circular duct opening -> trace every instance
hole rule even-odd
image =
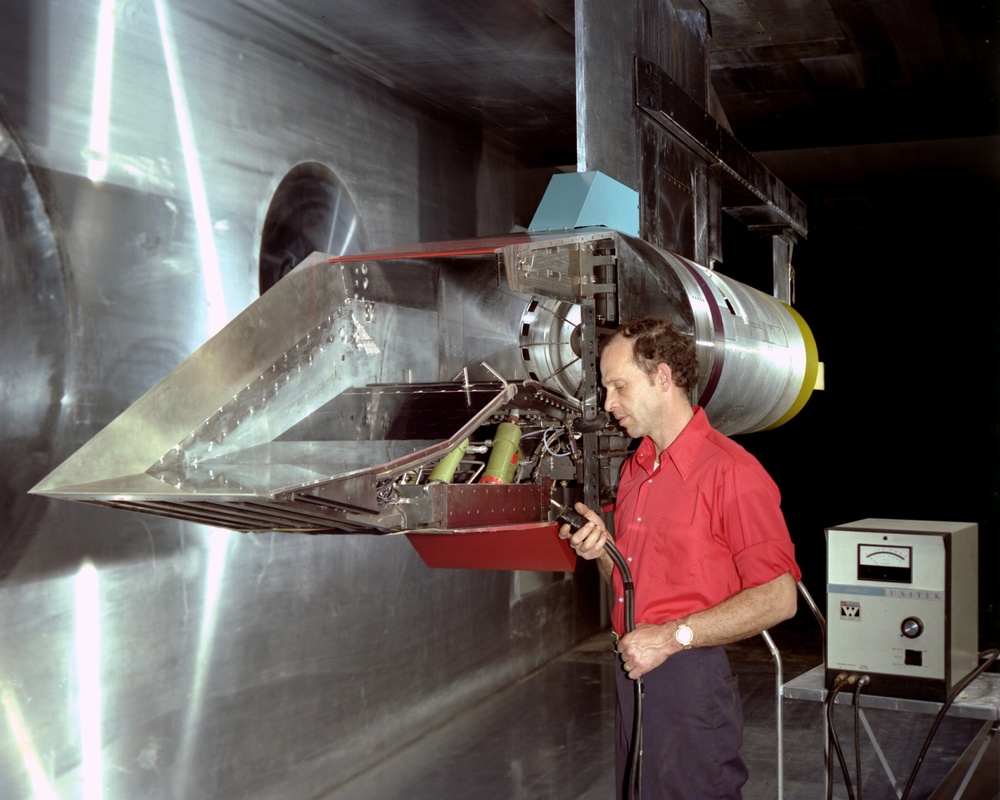
[[[565,301],[536,297],[530,301],[521,318],[519,345],[525,370],[528,377],[572,397],[579,397],[583,374],[581,355],[581,330],[582,312],[579,305]]]
[[[4,366],[4,377],[0,384],[0,457],[5,469],[5,480],[0,483],[0,503],[5,521],[0,527],[0,579],[16,565],[46,507],[45,501],[26,493],[56,462],[63,397],[72,356],[72,315],[62,261],[42,197],[23,154],[5,128],[0,125],[0,361]]]
[[[333,171],[318,162],[305,162],[294,167],[281,181],[269,205],[262,233],[259,267],[259,288],[262,295],[314,251],[318,251],[336,256],[362,252],[366,249],[365,239],[357,209],[347,189]]]

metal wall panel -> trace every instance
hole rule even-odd
[[[179,2],[117,3],[113,29],[99,27],[108,2],[25,2],[12,4],[0,54],[3,203],[2,296],[3,384],[0,426],[5,472],[0,527],[0,797],[124,798],[319,797],[424,730],[564,650],[597,624],[596,602],[578,580],[562,579],[520,598],[509,573],[429,571],[401,537],[240,535],[182,523],[23,496],[29,486],[92,436],[257,295],[258,250],[267,207],[283,176],[298,163],[315,161],[332,168],[352,196],[369,246],[501,232],[528,221],[548,173],[474,128],[421,105],[330,57],[331,53],[254,13],[249,5]]]

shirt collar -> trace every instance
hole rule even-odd
[[[695,405],[693,417],[661,456],[661,468],[666,468],[668,464],[672,465],[683,481],[690,475],[698,461],[698,455],[711,428],[710,424],[702,408]],[[644,437],[636,453],[636,460],[648,473],[652,473],[655,460],[655,447],[650,437]]]

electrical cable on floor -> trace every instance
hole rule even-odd
[[[860,754],[860,696],[862,688],[871,681],[869,676],[841,673],[833,681],[826,700],[826,719],[832,747],[836,749],[840,765],[845,779],[848,796],[851,800],[862,800],[862,774]],[[951,706],[962,692],[1000,657],[1000,649],[990,649],[979,654],[978,658],[985,661],[965,675],[953,688],[935,718],[926,737],[899,800],[907,800],[934,736]],[[857,795],[855,799],[852,783],[834,721],[834,709],[836,696],[847,686],[855,685],[853,700],[856,774]],[[827,768],[827,800],[832,800],[833,769]],[[828,765],[832,764],[832,751],[828,748],[827,757]]]
[[[856,776],[857,800],[862,800],[862,773],[860,739],[860,698],[861,692],[865,685],[871,681],[869,675],[863,675],[858,680],[855,686],[853,697],[855,758]]]
[[[926,755],[932,740],[946,713],[955,700],[968,685],[993,664],[1000,655],[1000,649],[989,649],[978,654],[978,659],[986,659],[983,663],[968,673],[953,687],[942,707],[937,714],[925,739],[921,750],[910,774],[905,788],[899,800],[907,800],[912,788],[919,770]]]
[[[830,745],[835,748],[843,774],[845,779],[849,800],[855,800],[850,775],[834,722],[834,710],[835,700],[840,691],[850,683],[856,682],[857,676],[849,676],[845,673],[841,673],[834,680],[828,693],[825,709],[826,722],[830,737]],[[828,747],[827,756],[827,800],[832,800],[833,790],[833,774],[832,763],[832,752]]]

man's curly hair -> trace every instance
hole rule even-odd
[[[668,364],[672,371],[674,383],[684,390],[689,392],[696,386],[699,372],[697,353],[692,337],[681,334],[671,322],[663,318],[647,317],[623,323],[614,333],[633,342],[633,357],[636,364],[652,378],[661,362]]]

